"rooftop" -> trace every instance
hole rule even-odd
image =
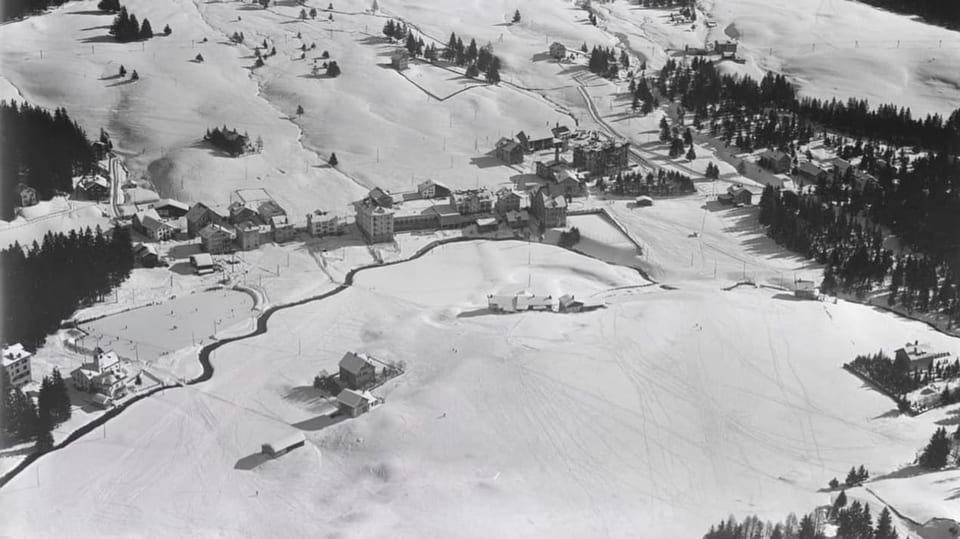
[[[32,355],[31,353],[24,349],[20,342],[6,347],[2,351],[2,365],[6,366],[14,362]]]
[[[344,389],[338,394],[337,399],[338,403],[353,408],[360,406],[366,398],[360,393],[350,389]]]
[[[361,369],[371,364],[365,355],[360,354],[353,352],[346,352],[339,363],[339,367],[355,374],[359,373]]]

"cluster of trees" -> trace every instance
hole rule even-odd
[[[9,20],[18,19],[28,15],[37,14],[42,12],[49,8],[60,6],[68,0],[4,0],[0,12],[0,16],[2,16],[2,20]]]
[[[631,77],[629,84],[629,89],[632,95],[632,108],[635,113],[639,109],[644,115],[648,114],[659,106],[659,102],[652,93],[645,78],[641,77],[636,79]],[[645,70],[645,62],[641,66],[641,71]]]
[[[719,179],[720,171],[718,166],[712,162],[707,164],[705,172],[705,177],[708,179],[715,179],[713,180]]]
[[[221,128],[207,129],[203,140],[210,143],[220,149],[235,157],[248,152],[259,152],[262,148],[263,144],[262,140],[258,137],[256,144],[252,144],[249,136],[245,131],[242,135],[235,129],[231,129],[224,126]]]
[[[483,74],[487,81],[495,84],[500,82],[500,76],[501,62],[500,58],[493,54],[493,48],[491,43],[479,48],[475,39],[471,39],[469,45],[465,45],[462,39],[452,32],[447,46],[441,50],[433,43],[427,45],[421,37],[416,35],[403,22],[390,19],[385,24],[382,31],[386,36],[398,41],[405,40],[405,48],[413,58],[422,57],[432,62],[441,59],[453,63],[458,66],[466,66],[466,77],[476,78]]]
[[[579,243],[581,237],[579,229],[577,227],[573,227],[568,231],[562,231],[559,238],[558,245],[561,247],[570,248]]]
[[[915,371],[911,372],[909,359],[903,356],[893,360],[881,351],[875,354],[865,355],[859,355],[852,361],[846,364],[845,367],[865,375],[886,390],[896,395],[901,396],[922,386],[924,382],[919,373]]]
[[[951,27],[955,27],[960,24],[960,12],[957,8],[957,4],[952,0],[860,0],[866,3],[878,7],[902,13],[924,17]]]
[[[0,101],[0,188],[4,194],[0,198],[0,217],[6,220],[12,219],[14,207],[19,204],[14,190],[19,182],[35,188],[41,198],[48,198],[57,192],[71,192],[73,187],[72,180],[74,176],[89,173],[96,167],[96,156],[93,146],[80,126],[70,118],[65,109],[58,108],[51,114],[48,110],[23,103]]]
[[[72,413],[68,389],[58,369],[54,368],[52,374],[43,378],[39,392],[37,404],[20,389],[12,386],[6,372],[0,373],[0,446],[6,446],[31,440],[35,441],[37,449],[43,451],[49,450],[53,446],[52,429],[70,418]]]
[[[121,6],[118,14],[111,25],[109,32],[118,42],[125,42],[149,39],[154,36],[151,24],[148,19],[144,18],[142,23],[139,22],[135,14],[129,14],[125,6]],[[168,33],[169,26],[164,31]]]
[[[953,444],[960,444],[960,425],[953,434],[952,437],[948,437],[945,427],[939,427],[932,436],[930,440],[918,457],[918,463],[925,468],[936,469],[942,468],[948,464]],[[960,465],[960,455],[955,455],[954,462]]]
[[[671,129],[665,115],[661,120],[659,125],[660,129],[660,133],[659,137],[662,142],[670,142],[670,148],[668,152],[669,157],[676,158],[684,154],[687,160],[692,160],[696,159],[696,153],[693,144],[693,137],[690,128],[686,128],[682,133],[682,136],[679,136],[676,129]],[[689,146],[685,153],[683,150]]]
[[[69,234],[46,234],[41,245],[36,242],[27,250],[16,244],[0,252],[0,267],[3,267],[3,293],[0,297],[3,342],[19,342],[29,349],[34,349],[44,341],[46,335],[58,329],[62,320],[69,318],[80,304],[100,300],[114,288],[128,278],[134,264],[129,229],[116,226],[109,235],[99,229],[92,231],[88,228],[82,232],[71,230]]]
[[[605,185],[600,178],[597,183],[598,188],[603,190],[609,187],[613,193],[618,195],[633,194],[672,194],[676,192],[691,192],[695,191],[693,180],[688,176],[673,170],[665,170],[660,168],[655,176],[652,172],[648,172],[645,176],[638,172],[621,172],[611,179],[612,186]]]
[[[825,539],[824,535],[817,530],[817,521],[812,514],[805,515],[798,520],[794,514],[790,514],[785,521],[776,523],[764,522],[755,516],[748,517],[741,522],[732,516],[716,525],[712,526],[702,539],[755,539],[759,538],[780,539]],[[845,493],[840,493],[831,511],[831,519],[837,526],[836,539],[898,539],[898,534],[894,528],[890,511],[885,507],[880,513],[874,526],[869,507],[855,500],[848,506]]]
[[[889,509],[885,506],[879,515],[875,527],[870,512],[869,505],[861,504],[857,499],[848,504],[845,492],[841,492],[836,499],[831,509],[830,519],[837,525],[836,539],[898,539],[898,535],[893,525]]]
[[[629,57],[624,50],[618,55],[616,49],[612,47],[609,48],[594,46],[590,53],[588,63],[588,68],[592,72],[607,78],[616,78],[619,74],[620,68],[629,69],[630,65]]]

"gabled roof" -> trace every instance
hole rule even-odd
[[[142,188],[136,187],[125,189],[124,191],[127,203],[138,204],[153,202],[159,201],[159,195],[154,191]]]
[[[760,155],[764,158],[776,160],[779,160],[783,158],[790,158],[789,154],[779,150],[764,150]]]
[[[259,204],[257,211],[262,216],[267,219],[280,215],[286,216],[286,213],[279,204],[272,200],[266,200]]]
[[[512,151],[516,148],[520,148],[520,144],[513,140],[502,137],[496,144],[496,148],[501,150]]]
[[[339,367],[353,374],[358,374],[364,367],[373,365],[365,357],[353,352],[347,352],[339,362]]]
[[[189,211],[190,207],[186,204],[177,200],[169,198],[165,198],[160,200],[153,205],[154,209],[160,208],[164,208],[168,207],[175,208],[181,210],[185,212]]]
[[[807,174],[813,176],[817,176],[821,174],[826,172],[821,168],[817,165],[808,161],[799,164],[798,167],[799,172]]]
[[[351,408],[355,408],[363,404],[366,399],[362,394],[353,390],[348,388],[344,389],[337,395],[337,402]]]
[[[204,239],[210,238],[216,235],[226,235],[230,237],[234,237],[234,233],[225,227],[214,223],[210,223],[199,231],[199,236]]]
[[[550,196],[546,190],[540,190],[539,195],[543,202],[544,208],[566,208],[566,199],[562,196]]]
[[[191,261],[194,265],[198,267],[202,267],[213,266],[213,261],[212,256],[208,253],[200,253],[191,255]]]

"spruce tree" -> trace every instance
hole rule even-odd
[[[874,532],[874,539],[898,539],[898,535],[892,524],[892,518],[889,510],[885,505],[878,517],[875,531]]]
[[[339,162],[337,158],[335,153],[331,153],[330,157],[328,161],[329,166],[333,167],[337,166]]]
[[[696,153],[693,146],[691,145],[688,150],[686,154],[686,159],[691,161],[695,159],[696,159]]]
[[[498,69],[496,63],[491,63],[485,74],[486,81],[493,84],[497,84],[501,81]]]
[[[924,467],[932,469],[939,469],[946,465],[950,449],[950,444],[944,427],[939,427],[935,432],[919,457],[919,464]]]
[[[171,28],[170,27],[168,23],[165,27],[164,26],[163,32],[165,36],[169,36],[172,32]]]
[[[521,16],[519,10],[517,9],[514,14],[512,20],[513,23],[519,23],[521,20]]]

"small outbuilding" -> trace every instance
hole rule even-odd
[[[637,207],[647,207],[653,205],[653,199],[649,196],[644,195],[636,198],[635,203]]]
[[[497,229],[498,223],[495,218],[489,217],[491,218],[480,218],[476,220],[477,230],[478,232],[483,233],[495,232]]]
[[[190,255],[190,261],[191,265],[195,270],[198,275],[206,275],[214,272],[214,265],[212,257],[209,253],[199,253],[201,254]]]
[[[350,417],[356,417],[369,411],[370,405],[369,401],[362,393],[349,389],[343,389],[337,397],[337,403],[339,412]]]
[[[391,65],[395,70],[400,71],[407,69],[409,66],[410,53],[406,49],[398,48],[391,55]]]
[[[810,299],[814,300],[817,299],[817,289],[816,291],[815,281],[799,279],[795,281],[795,287],[794,294],[796,298],[803,299]]]
[[[262,444],[262,454],[275,458],[283,455],[296,448],[304,446],[306,442],[305,438],[301,432],[296,432],[268,443]]]

